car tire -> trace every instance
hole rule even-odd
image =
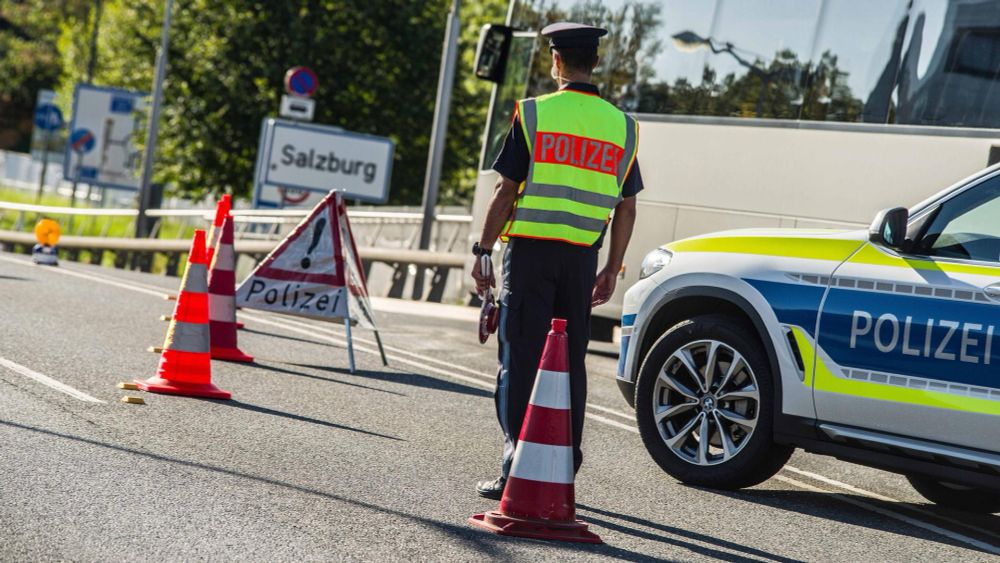
[[[773,476],[786,462],[795,448],[776,444],[773,438],[774,416],[776,411],[773,374],[755,332],[739,319],[724,315],[707,315],[696,317],[673,326],[654,343],[643,362],[637,382],[635,397],[637,425],[645,447],[659,466],[671,476],[687,484],[730,490],[756,485]],[[694,366],[697,376],[689,368],[704,359],[704,368]],[[692,421],[696,421],[686,437],[682,432]],[[743,424],[752,417],[754,425],[749,429]],[[708,362],[714,349],[715,361]],[[707,369],[710,362],[715,366],[711,371]]]
[[[944,507],[970,512],[991,514],[1000,512],[1000,493],[993,492],[966,486],[954,484],[916,475],[906,475],[907,479],[916,491],[929,501]]]

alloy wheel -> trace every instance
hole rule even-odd
[[[686,344],[672,353],[661,368],[655,383],[652,397],[654,419],[662,439],[672,453],[687,462],[701,466],[717,465],[732,459],[746,446],[757,424],[760,411],[760,392],[755,376],[748,362],[731,346],[716,340],[700,340]]]

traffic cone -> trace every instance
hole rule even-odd
[[[134,379],[140,389],[153,392],[222,399],[230,399],[232,394],[213,385],[211,381],[211,368],[205,239],[205,230],[196,230],[189,255],[187,268],[183,277],[172,320],[166,335],[157,375],[146,380]]]
[[[208,234],[208,240],[206,248],[206,264],[211,264],[214,252],[221,233],[221,228],[224,218],[229,216],[231,209],[231,194],[224,194],[217,204],[216,213]],[[175,301],[177,298],[177,294],[166,294],[163,299]]]
[[[473,525],[503,535],[587,543],[603,543],[600,537],[589,531],[586,523],[575,519],[575,508],[572,425],[570,409],[570,387],[568,367],[568,344],[565,319],[552,319],[552,328],[546,341],[534,387],[516,448],[510,474],[507,480],[499,510],[474,515],[468,520]]]
[[[230,215],[232,205],[230,194],[224,194],[218,202],[213,223],[209,231],[206,250],[207,256],[207,264],[211,265],[213,260],[215,250],[221,235],[222,228],[224,220]]]
[[[211,350],[211,358],[241,362],[253,362],[253,358],[239,350],[237,344],[237,328],[235,302],[235,253],[233,247],[234,237],[232,216],[227,216],[219,230],[221,234],[208,276],[208,297]]]

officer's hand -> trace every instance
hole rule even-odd
[[[617,272],[604,267],[598,274],[595,281],[592,297],[592,306],[597,306],[608,302],[615,290],[617,278]]]
[[[477,293],[481,296],[485,295],[486,290],[491,287],[496,288],[496,281],[492,269],[489,271],[488,276],[484,275],[481,270],[480,264],[478,262],[472,269],[472,276],[476,284]]]

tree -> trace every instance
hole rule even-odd
[[[285,71],[293,65],[307,65],[319,75],[315,122],[336,125],[352,131],[388,136],[397,142],[390,196],[392,203],[420,203],[447,6],[446,0],[415,2],[407,0],[292,0],[284,2],[175,0],[154,179],[176,194],[195,199],[224,192],[249,197],[262,118],[276,115]],[[151,85],[163,6],[163,0],[108,0],[99,45],[100,55],[95,83],[148,91]],[[482,129],[481,115],[488,100],[481,87],[459,81],[456,90],[442,194],[457,200],[463,195],[461,182],[478,152],[478,143],[471,142]],[[69,55],[62,90],[70,91],[83,72]],[[471,23],[463,35],[463,46],[468,50]],[[63,35],[79,32],[68,28]]]
[[[0,78],[0,139],[0,148],[27,152],[33,123],[33,112],[38,90],[54,88],[59,80],[61,69],[60,53],[57,44],[60,32],[60,21],[67,19],[78,19],[85,25],[90,3],[80,0],[7,0],[0,15]]]

